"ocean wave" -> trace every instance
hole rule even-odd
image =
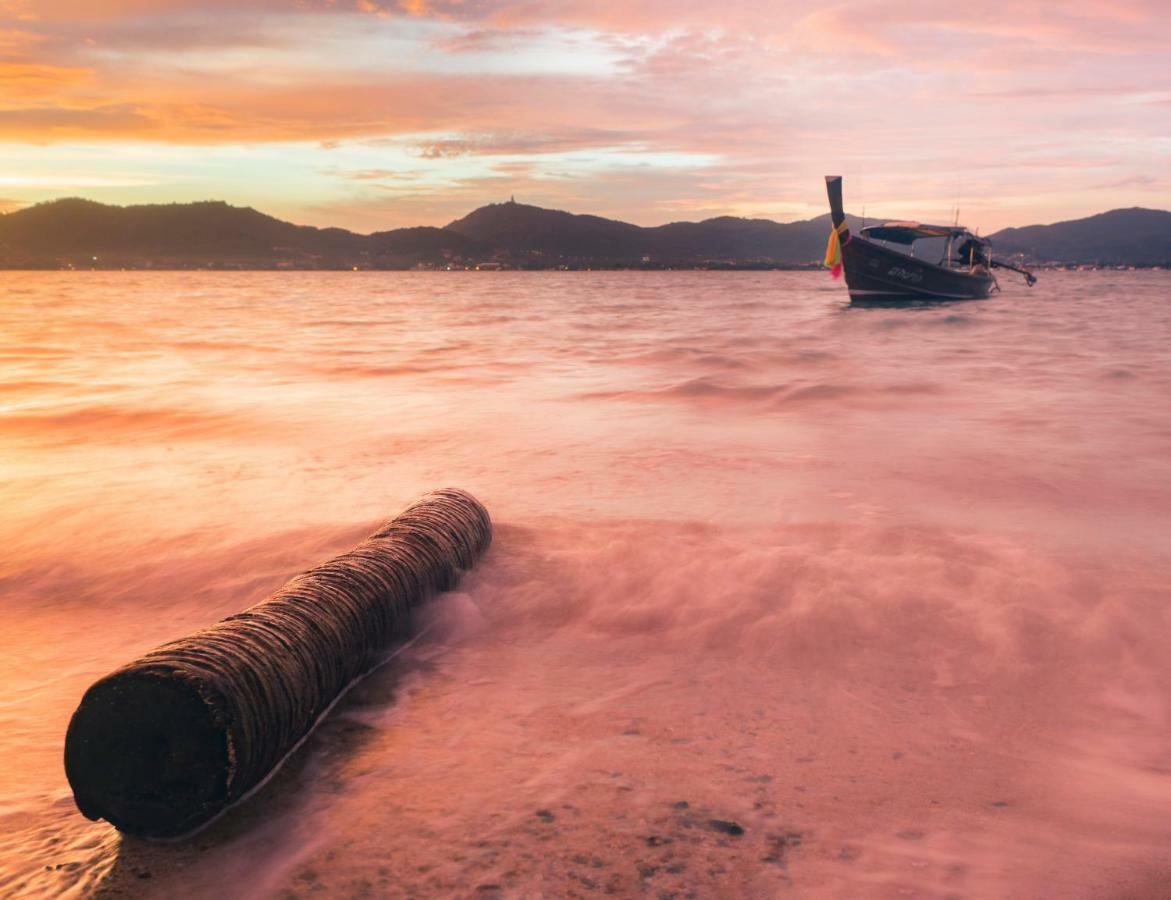
[[[39,443],[54,445],[84,443],[99,444],[131,439],[158,441],[180,439],[187,440],[212,439],[256,433],[259,429],[256,421],[235,414],[180,408],[169,409],[110,404],[70,408],[24,408],[14,411],[0,413],[0,438],[34,439]]]
[[[882,385],[866,385],[851,383],[837,383],[735,384],[723,382],[711,377],[696,377],[665,388],[645,390],[597,391],[579,395],[583,399],[653,403],[665,401],[753,405],[774,409],[782,409],[820,403],[836,403],[847,400],[860,404],[890,404],[900,395],[923,395],[944,393],[943,386],[926,382],[904,382]]]

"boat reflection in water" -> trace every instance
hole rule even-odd
[[[992,259],[991,244],[961,226],[928,225],[915,222],[894,222],[862,228],[857,235],[850,234],[842,202],[842,180],[840,176],[825,176],[833,226],[825,262],[837,273],[843,271],[852,305],[864,306],[898,306],[984,298],[1000,288],[991,269],[1004,268],[1023,274],[1029,287],[1037,281],[1031,273]],[[915,255],[920,246],[925,247],[925,256]],[[940,253],[938,262],[929,261],[935,253]]]

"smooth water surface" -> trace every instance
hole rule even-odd
[[[990,301],[916,309],[852,310],[842,287],[820,273],[3,273],[0,304],[0,894],[165,896],[488,896],[1171,897],[1171,273],[1048,273],[1031,292],[1015,283]],[[480,566],[420,614],[420,638],[353,691],[265,790],[198,838],[178,846],[136,843],[77,814],[60,763],[66,722],[87,684],[144,651],[251,604],[298,572],[346,549],[424,490],[452,485],[473,491],[497,521],[496,541]]]

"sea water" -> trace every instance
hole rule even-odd
[[[0,893],[167,897],[479,896],[1171,897],[1171,273],[1045,273],[1032,291],[1014,281],[988,301],[903,309],[855,309],[826,273],[89,273],[3,273],[0,305]],[[486,503],[498,527],[491,551],[459,587],[419,612],[417,640],[354,690],[262,792],[195,839],[173,846],[132,841],[76,812],[60,759],[67,720],[90,682],[145,651],[243,608],[303,570],[351,546],[422,491],[465,487]]]

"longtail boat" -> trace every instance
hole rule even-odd
[[[1008,269],[1023,274],[1030,287],[1037,281],[1030,272],[993,259],[990,242],[959,225],[944,226],[902,221],[863,227],[858,234],[850,234],[843,206],[841,176],[826,176],[832,226],[825,262],[836,277],[843,272],[851,302],[859,305],[932,301],[981,299],[1000,289],[992,268]],[[937,262],[929,256],[916,256],[917,242],[937,238],[925,245],[934,248],[926,252],[940,255]]]

